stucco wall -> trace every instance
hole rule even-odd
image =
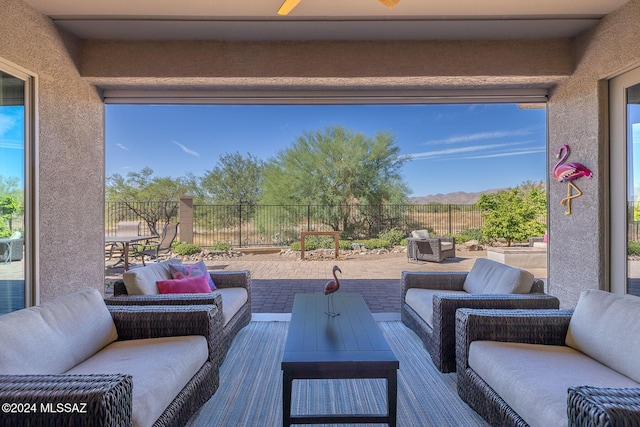
[[[72,291],[91,287],[103,290],[103,261],[104,146],[103,105],[97,90],[80,77],[74,60],[77,56],[78,41],[67,35],[60,34],[50,19],[38,13],[20,0],[0,0],[0,57],[38,75],[38,159],[38,202],[39,272],[36,278],[39,285],[41,302]]]
[[[633,0],[604,19],[596,28],[579,36],[574,43],[576,67],[572,76],[552,90],[548,106],[549,134],[549,170],[556,162],[555,153],[560,145],[568,143],[572,151],[568,161],[581,162],[594,172],[593,179],[582,178],[575,182],[584,193],[582,197],[572,200],[572,215],[564,215],[565,207],[558,204],[566,195],[568,185],[550,180],[549,187],[549,252],[550,262],[548,271],[550,291],[560,298],[564,307],[574,306],[581,291],[587,289],[609,289],[606,267],[608,254],[606,237],[607,223],[607,136],[608,132],[607,99],[607,79],[640,64],[640,0]]]

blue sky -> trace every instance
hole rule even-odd
[[[0,176],[6,179],[11,177],[19,179],[19,185],[23,187],[24,167],[24,108],[21,106],[0,106]]]
[[[250,153],[265,161],[290,146],[302,133],[340,124],[351,130],[372,136],[378,131],[390,131],[402,153],[410,158],[403,168],[403,175],[412,191],[411,197],[459,191],[476,192],[490,189],[516,186],[527,180],[535,181],[546,180],[546,111],[542,109],[521,109],[515,104],[467,104],[462,105],[408,105],[276,106],[172,105],[106,105],[106,175],[136,171],[148,166],[159,176],[184,176],[188,171],[198,176],[215,167],[221,154],[235,152]]]

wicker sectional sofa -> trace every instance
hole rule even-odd
[[[197,294],[160,294],[156,285],[156,281],[170,279],[171,275],[168,264],[180,264],[181,260],[173,259],[167,261],[161,262],[130,270],[123,275],[124,280],[114,283],[114,296],[105,298],[106,305],[180,305],[203,304],[215,304],[218,308],[219,321],[222,331],[219,337],[221,341],[220,352],[220,360],[223,360],[233,340],[239,331],[251,321],[251,276],[249,270],[208,272],[217,289],[211,293]]]
[[[171,307],[138,307],[106,306],[100,293],[92,289],[63,296],[44,304],[0,316],[0,340],[3,348],[0,354],[0,401],[4,406],[0,426],[133,426],[138,427],[183,426],[200,406],[212,396],[219,384],[217,338],[220,329],[216,305]]]
[[[421,338],[436,367],[443,373],[452,372],[456,370],[455,347],[455,313],[458,308],[494,308],[553,309],[559,308],[559,299],[544,293],[544,283],[534,278],[531,273],[480,257],[474,264],[470,272],[403,272],[401,280],[402,291],[401,300],[401,320]]]
[[[457,386],[460,397],[492,425],[509,426],[631,426],[640,425],[640,370],[637,359],[640,352],[640,323],[640,297],[622,296],[592,289],[582,293],[575,310],[484,310],[462,309],[457,312]]]

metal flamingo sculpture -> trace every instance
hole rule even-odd
[[[336,270],[342,274],[342,272],[338,266],[334,264],[332,273],[333,273],[334,280],[329,281],[325,286],[324,292],[327,297],[327,310],[326,314],[332,317],[339,315],[340,313],[335,312],[333,301],[333,294],[339,290],[340,284],[338,279],[336,275]]]
[[[565,211],[565,215],[571,215],[571,200],[575,198],[580,197],[583,193],[572,181],[582,177],[592,178],[593,174],[589,169],[580,163],[564,163],[570,152],[569,147],[566,143],[559,148],[556,157],[560,159],[553,169],[553,175],[556,180],[560,182],[567,182],[567,197],[561,200],[560,205],[567,205],[567,211]],[[572,193],[574,188],[577,193],[576,194]]]

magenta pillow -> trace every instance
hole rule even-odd
[[[172,279],[157,281],[156,283],[160,294],[196,293],[211,293],[212,291],[205,276],[194,276],[181,279]]]
[[[173,279],[181,279],[189,277],[200,276],[205,276],[209,284],[211,290],[215,290],[216,287],[203,261],[200,261],[194,264],[169,264],[170,273]]]

